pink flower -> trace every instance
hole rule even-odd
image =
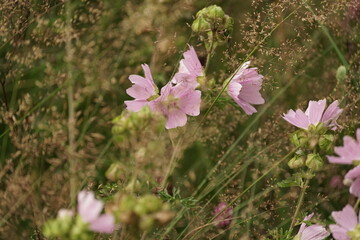
[[[222,202],[216,206],[214,210],[213,215],[216,216],[214,220],[216,226],[222,228],[227,226],[231,224],[232,219],[233,215],[233,211],[232,207],[228,206],[227,205],[226,203]]]
[[[115,227],[115,220],[113,216],[109,214],[101,214],[104,204],[100,201],[95,199],[94,193],[92,192],[81,191],[78,195],[78,207],[77,209],[79,214],[84,222],[89,223],[89,227],[92,231],[102,233],[112,233]]]
[[[317,224],[308,226],[306,226],[306,223],[302,223],[301,225],[298,233],[294,239],[305,240],[322,240],[329,236],[331,234],[322,226]],[[314,214],[313,213],[305,217],[303,221],[307,221],[311,219],[312,218]]]
[[[101,233],[112,233],[115,227],[115,221],[114,217],[110,214],[101,214],[102,209],[104,204],[100,200],[96,200],[93,192],[81,191],[78,195],[78,203],[77,210],[81,218],[84,222],[89,224],[90,230]],[[75,213],[71,210],[67,209],[60,209],[58,212],[58,218],[73,217]]]
[[[336,130],[339,126],[336,121],[340,115],[343,110],[338,107],[338,101],[334,101],[333,103],[329,105],[325,112],[324,112],[326,105],[326,99],[316,101],[310,101],[307,109],[304,114],[303,110],[297,109],[296,112],[292,110],[289,110],[288,113],[283,115],[283,118],[294,126],[307,130],[310,125],[318,125],[321,121],[327,128],[331,128],[332,130]]]
[[[152,111],[159,112],[166,117],[166,129],[169,129],[184,126],[187,121],[187,115],[194,116],[198,116],[200,113],[201,93],[199,90],[195,90],[190,86],[184,83],[180,83],[176,86],[172,86],[171,82],[170,82],[162,88],[160,97],[152,101],[149,105]]]
[[[360,198],[360,166],[357,166],[348,172],[345,176],[345,183],[350,184],[350,190],[349,188],[350,193],[359,198]]]
[[[329,156],[327,157],[329,161],[329,162],[333,163],[342,164],[351,164],[355,161],[360,159],[360,127],[358,130],[357,128],[356,136],[357,140],[352,138],[346,135],[343,139],[344,143],[344,147],[335,147],[334,151],[339,156]]]
[[[334,239],[339,240],[351,240],[352,238],[350,237],[351,233],[359,223],[359,220],[357,215],[353,207],[349,205],[348,205],[344,207],[342,211],[336,211],[332,212],[332,216],[337,224],[333,224],[329,225],[330,230]]]
[[[181,60],[178,72],[175,75],[171,82],[174,84],[182,83],[186,83],[190,85],[191,87],[195,89],[198,85],[197,78],[198,77],[203,75],[202,66],[194,49],[192,46],[189,46],[189,50],[183,53],[184,59]]]
[[[131,75],[130,74],[129,79],[133,84],[134,85],[126,90],[127,94],[136,99],[133,100],[127,101],[125,101],[126,106],[127,104],[127,109],[136,112],[148,104],[149,100],[152,96],[156,96],[158,91],[157,87],[154,82],[151,73],[149,66],[147,64],[143,64],[142,67],[144,71],[145,75],[145,78],[141,76],[137,75]]]
[[[259,91],[260,91],[262,84],[262,80],[263,76],[257,73],[257,68],[248,68],[251,62],[249,61],[243,64],[235,75],[231,80],[228,86],[227,91],[228,93],[240,107],[244,110],[246,114],[250,115],[258,111],[250,104],[255,104],[257,105],[262,104],[265,102],[261,95]]]

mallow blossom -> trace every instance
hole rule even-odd
[[[336,122],[343,110],[338,106],[339,104],[337,100],[330,104],[325,111],[326,105],[326,99],[316,101],[309,101],[308,107],[304,113],[302,110],[298,109],[295,111],[291,109],[287,113],[282,116],[286,121],[295,126],[307,130],[311,124],[315,126],[320,123],[324,124],[324,126],[330,129],[335,130],[340,127]]]
[[[215,217],[214,221],[216,226],[222,228],[227,226],[231,224],[232,219],[233,215],[233,211],[232,207],[223,202],[220,202],[215,208],[213,214]]]
[[[336,211],[332,212],[332,216],[336,223],[337,224],[333,224],[329,225],[330,230],[334,239],[337,240],[347,240],[358,239],[360,231],[359,218],[356,213],[353,207],[349,205],[347,205],[340,211]]]
[[[343,140],[345,146],[339,147],[335,147],[334,150],[338,156],[327,156],[330,163],[341,164],[345,164],[349,165],[355,163],[360,160],[360,127],[356,132],[356,140],[349,136],[345,136]],[[350,193],[360,198],[360,165],[359,165],[348,172],[345,176],[345,183],[351,183],[350,189]]]
[[[187,115],[193,116],[197,116],[200,114],[201,92],[198,90],[191,89],[193,88],[183,83],[173,86],[170,82],[161,89],[161,93],[160,97],[150,102],[149,105],[152,110],[156,112],[160,112],[162,114],[166,117],[166,123],[165,125],[166,129],[170,129],[183,126],[187,123]]]
[[[115,221],[114,217],[110,214],[101,214],[102,209],[103,211],[104,204],[100,201],[96,199],[93,192],[82,191],[77,195],[78,202],[77,211],[81,218],[84,222],[89,224],[89,229],[94,232],[103,233],[112,233],[115,227]],[[58,217],[62,217],[69,216],[71,217],[75,214],[71,210],[65,209],[61,209],[58,213]]]
[[[322,240],[329,236],[330,234],[323,226],[316,224],[308,226],[307,227],[306,223],[302,223],[299,230],[297,235],[295,236],[294,240]],[[307,221],[311,219],[312,218],[314,214],[313,213],[305,217],[303,221]]]
[[[153,80],[151,72],[149,66],[146,64],[142,64],[142,67],[144,71],[145,77],[144,77],[137,75],[131,75],[130,74],[129,79],[133,84],[134,85],[126,90],[126,91],[128,95],[136,99],[133,100],[127,101],[125,101],[128,110],[132,111],[137,112],[147,105],[152,97],[157,96],[158,89]]]
[[[197,77],[203,76],[203,70],[202,66],[194,49],[192,46],[189,46],[189,50],[183,53],[183,59],[181,59],[178,72],[174,75],[174,78],[170,81],[174,84],[185,83],[190,87],[194,88],[194,89],[199,85],[197,81]]]
[[[197,116],[200,114],[201,92],[194,89],[198,86],[197,77],[198,77],[203,75],[202,66],[193,47],[189,45],[189,50],[183,53],[184,58],[180,62],[179,71],[174,75],[173,79],[162,88],[159,97],[157,88],[151,75],[150,69],[147,64],[142,65],[145,73],[145,78],[137,75],[131,75],[129,78],[134,85],[127,90],[127,93],[136,99],[125,102],[128,110],[137,112],[138,111],[145,106],[149,106],[152,111],[160,114],[166,117],[166,128],[169,129],[184,126],[187,121],[187,115],[193,116]]]
[[[251,62],[249,61],[243,64],[234,76],[230,81],[228,85],[227,91],[228,93],[240,107],[244,110],[246,114],[250,115],[258,111],[251,105],[257,105],[264,104],[265,101],[260,94],[260,90],[262,86],[262,82],[263,76],[257,73],[257,68],[248,68]]]

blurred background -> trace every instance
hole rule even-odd
[[[30,1],[10,0],[0,3],[0,109],[1,113],[0,132],[0,239],[42,239],[41,226],[49,218],[54,217],[60,208],[71,206],[70,191],[85,189],[94,190],[105,201],[130,184],[137,184],[138,194],[155,192],[164,177],[175,147],[174,143],[180,136],[184,139],[178,147],[177,166],[169,178],[168,193],[177,189],[185,201],[173,202],[174,211],[190,209],[167,235],[168,239],[205,224],[211,217],[214,205],[236,199],[235,215],[240,217],[233,222],[230,230],[220,234],[222,230],[211,228],[198,235],[194,239],[264,239],[270,229],[287,225],[299,193],[296,188],[280,188],[275,184],[290,175],[286,163],[257,182],[239,198],[239,193],[252,184],[276,161],[285,156],[292,149],[288,136],[295,129],[281,118],[281,114],[292,108],[305,109],[308,101],[327,98],[329,103],[338,98],[345,110],[338,122],[345,128],[339,135],[352,135],[360,123],[359,114],[360,1],[354,0],[299,1],[295,0],[223,0],[180,0],[115,0],[75,0],[67,2],[52,0],[36,0]],[[262,94],[267,102],[252,116],[248,116],[225,96],[219,99],[197,133],[192,133],[202,117],[192,118],[187,127],[169,131],[159,131],[157,124],[151,121],[145,126],[124,131],[115,128],[125,113],[124,101],[131,99],[124,91],[132,85],[128,78],[130,74],[143,75],[141,64],[149,64],[156,84],[161,87],[169,81],[189,43],[194,47],[201,61],[205,65],[207,54],[201,39],[190,29],[197,11],[212,4],[220,6],[234,21],[233,33],[226,43],[217,48],[208,70],[206,81],[215,83],[203,96],[202,114],[207,109],[224,82],[252,50],[251,63],[265,77]],[[336,166],[327,165],[325,170],[318,173],[307,195],[309,210],[328,216],[332,210],[341,208],[351,200],[339,180],[337,185],[329,186],[332,176],[344,175],[345,171]],[[106,172],[113,163],[120,164],[116,177],[107,176]],[[347,68],[346,78],[340,80],[336,78],[337,68],[342,65]],[[152,232],[149,238],[160,239],[163,233],[162,229]],[[204,177],[218,164],[208,179]],[[205,179],[205,185],[198,186]]]

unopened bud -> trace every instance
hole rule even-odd
[[[329,134],[324,134],[326,135],[322,135],[319,140],[319,147],[323,150],[328,153],[331,153],[333,150],[333,145],[335,138],[333,135]]]
[[[288,162],[288,166],[292,169],[300,168],[300,167],[304,166],[305,160],[305,156],[297,155],[296,155]]]
[[[230,34],[232,33],[233,29],[234,22],[233,18],[227,15],[225,15],[224,20],[224,27],[227,33]]]
[[[307,157],[306,162],[306,166],[310,169],[314,171],[318,171],[321,170],[324,164],[324,162],[320,155],[318,154],[308,154]]]
[[[139,227],[144,231],[150,230],[154,225],[155,220],[153,216],[145,215],[147,216],[142,216],[140,219]]]
[[[346,77],[347,73],[346,67],[344,66],[340,66],[337,70],[336,74],[336,78],[338,82],[338,83],[343,82]]]
[[[113,182],[120,180],[124,180],[125,178],[125,174],[126,172],[123,165],[120,163],[112,163],[108,169],[107,170],[105,174],[106,178],[110,180],[111,181],[115,181]]]
[[[212,6],[207,7],[207,13],[209,18],[215,18],[213,19],[219,18],[217,19],[223,18],[225,14],[221,7],[220,7],[216,5],[212,5]]]
[[[297,147],[300,147],[304,145],[308,142],[308,137],[306,132],[302,130],[298,130],[291,134],[290,139],[293,144]]]
[[[192,26],[191,27],[194,32],[205,32],[211,30],[211,26],[210,25],[204,18],[200,17],[198,18],[196,18],[192,24]]]

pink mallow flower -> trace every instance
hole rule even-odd
[[[244,110],[246,114],[250,115],[258,111],[251,105],[253,104],[257,105],[264,104],[265,101],[260,94],[260,90],[262,86],[262,82],[263,76],[257,73],[257,68],[248,68],[251,62],[249,61],[243,64],[231,80],[228,86],[227,91],[228,93],[240,107]]]
[[[340,126],[336,122],[343,110],[338,107],[338,101],[334,101],[333,103],[329,105],[325,111],[326,105],[326,99],[317,101],[310,101],[308,107],[304,113],[302,110],[298,109],[294,112],[292,109],[288,111],[288,113],[283,115],[283,118],[294,126],[307,130],[310,125],[317,125],[322,122],[326,127],[335,130]]]
[[[180,62],[179,68],[178,72],[174,75],[174,78],[170,81],[174,84],[185,83],[195,89],[198,86],[197,77],[202,76],[203,76],[203,71],[202,66],[194,49],[192,46],[189,46],[189,50],[183,53],[183,57],[184,57]]]
[[[335,153],[339,156],[327,156],[329,162],[339,164],[353,164],[354,161],[360,161],[360,127],[356,132],[356,139],[353,139],[353,138],[349,136],[345,136],[343,139],[344,145],[343,147],[335,147],[334,149]]]
[[[94,232],[103,233],[112,233],[115,227],[115,221],[114,217],[110,214],[101,214],[104,205],[100,200],[96,200],[93,192],[81,191],[78,195],[78,202],[77,211],[81,218],[84,222],[89,224],[89,229]],[[58,213],[59,218],[69,217],[73,217],[74,214],[73,211],[66,209],[60,209]]]
[[[136,99],[133,100],[125,101],[125,103],[127,107],[127,109],[132,111],[137,112],[147,105],[151,97],[157,96],[158,90],[153,80],[149,66],[147,64],[143,64],[142,67],[144,71],[145,77],[144,77],[137,75],[131,75],[130,74],[129,79],[133,84],[134,85],[126,90],[126,91],[128,95]]]
[[[306,223],[302,223],[299,230],[297,235],[295,236],[294,240],[322,240],[329,236],[330,234],[323,226],[316,224],[308,226],[307,227]],[[303,221],[307,221],[311,219],[312,218],[314,214],[313,213],[305,217]]]
[[[149,105],[152,111],[162,113],[166,118],[166,123],[165,125],[166,129],[170,129],[183,126],[187,123],[187,115],[194,116],[198,116],[200,113],[201,93],[199,90],[195,90],[190,86],[184,83],[180,83],[174,86],[170,82],[162,88],[160,97],[150,102]]]
[[[360,127],[356,132],[356,140],[346,135],[343,140],[345,146],[341,147],[335,147],[334,151],[339,156],[327,156],[330,163],[341,164],[345,164],[349,165],[360,161]],[[345,176],[344,182],[350,186],[350,193],[360,198],[360,165],[359,165],[348,172]]]
[[[215,217],[214,222],[216,226],[222,228],[227,226],[231,224],[232,219],[233,215],[233,211],[232,207],[223,202],[220,202],[215,208],[213,214]]]
[[[355,236],[359,237],[359,226],[359,218],[356,213],[353,207],[349,205],[348,205],[344,207],[342,211],[336,211],[332,212],[332,216],[336,223],[337,224],[333,224],[329,225],[330,230],[334,239],[337,240],[345,240],[360,239],[355,237]]]

